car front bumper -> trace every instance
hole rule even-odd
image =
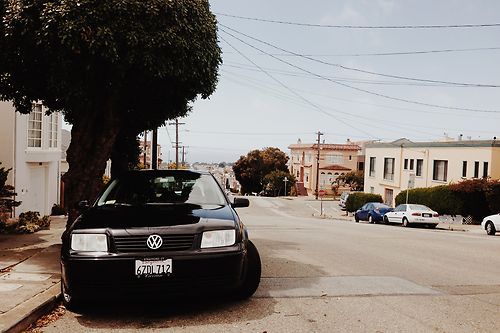
[[[69,256],[61,260],[62,274],[62,282],[65,288],[74,298],[83,299],[96,299],[108,295],[114,298],[132,298],[136,297],[185,295],[234,290],[240,286],[245,264],[245,254],[243,250],[225,252],[180,254],[156,253],[154,259],[172,259],[172,275],[157,277],[137,277],[135,273],[135,260],[152,259],[151,254],[145,255],[140,254],[123,256],[83,257],[75,257]]]

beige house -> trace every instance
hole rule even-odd
[[[0,102],[0,161],[3,167],[12,168],[6,183],[14,186],[17,193],[15,200],[22,201],[21,205],[14,210],[13,215],[17,217],[21,213],[27,211],[37,211],[42,215],[50,214],[52,205],[60,202],[60,169],[61,147],[61,130],[62,118],[59,113],[45,114],[46,109],[40,104],[34,103],[33,110],[29,115],[23,115],[14,111],[13,105],[9,102]]]
[[[339,175],[362,168],[358,160],[358,156],[361,150],[360,146],[350,142],[344,144],[319,144],[319,189],[331,190],[331,184]],[[289,166],[290,173],[296,177],[299,189],[303,187],[309,194],[313,194],[316,188],[318,145],[312,143],[304,144],[299,141],[297,144],[292,144],[288,147],[291,151],[290,155]]]
[[[394,205],[394,200],[397,194],[408,188],[432,187],[462,180],[486,177],[490,177],[494,179],[500,179],[500,142],[495,140],[465,140],[441,142],[412,142],[406,139],[402,139],[389,143],[373,143],[366,146],[365,161],[364,192],[380,194],[387,204]]]

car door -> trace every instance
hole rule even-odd
[[[400,216],[402,207],[404,205],[398,205],[393,211],[386,214],[388,217],[389,222],[394,223],[399,223],[401,220]]]
[[[401,205],[401,207],[399,213],[398,211],[397,222],[402,224],[403,222],[403,220],[409,213],[408,205],[405,204]]]
[[[358,218],[361,220],[366,220],[367,218],[367,212],[368,204],[364,204],[360,209],[358,213]]]

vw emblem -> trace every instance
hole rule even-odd
[[[163,241],[161,236],[157,235],[150,235],[147,240],[147,242],[146,242],[148,247],[153,250],[159,249],[162,245]]]

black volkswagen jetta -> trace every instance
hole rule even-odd
[[[182,170],[162,170],[158,171],[133,171],[111,181],[92,206],[80,203],[82,213],[63,235],[61,255],[63,301],[67,307],[74,308],[80,301],[89,299],[146,297],[197,295],[207,292],[223,293],[239,299],[250,297],[256,290],[260,282],[261,264],[257,249],[249,239],[246,229],[233,208],[249,206],[248,199],[237,198],[231,203],[212,175],[208,173]]]

